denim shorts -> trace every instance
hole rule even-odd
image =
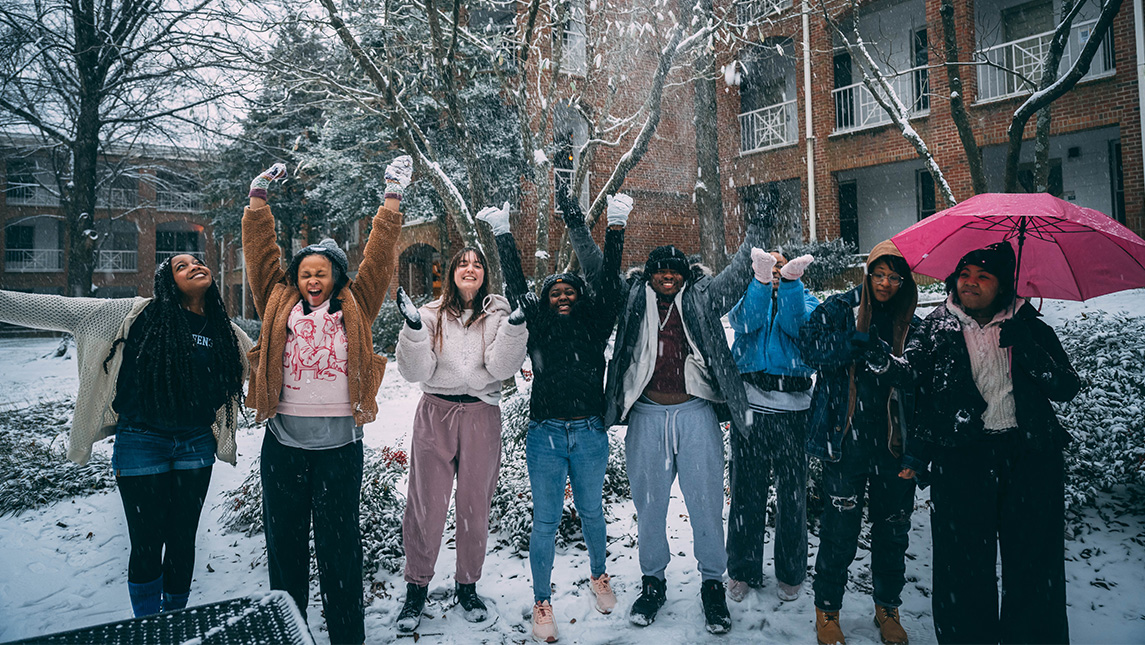
[[[149,428],[131,424],[121,423],[117,428],[113,446],[112,465],[116,476],[138,476],[159,474],[177,470],[191,470],[211,466],[215,462],[216,440],[210,427],[174,435],[163,433]]]

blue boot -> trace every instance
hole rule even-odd
[[[163,580],[161,576],[155,580],[147,583],[136,583],[128,582],[129,594],[135,618],[159,613],[162,593]]]
[[[183,609],[187,607],[190,591],[184,593],[176,594],[171,594],[165,591],[162,594],[162,601],[160,611],[164,613]]]

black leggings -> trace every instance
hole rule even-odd
[[[153,581],[163,575],[163,590],[169,594],[189,593],[193,571],[195,538],[211,475],[212,466],[190,470],[178,470],[152,475],[116,477],[125,511],[131,545],[128,574],[129,582],[141,584]]]

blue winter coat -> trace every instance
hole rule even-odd
[[[752,279],[744,295],[728,315],[729,321],[735,333],[732,352],[740,373],[764,372],[771,375],[810,377],[815,371],[803,362],[798,343],[800,328],[819,304],[819,300],[806,289],[801,280],[781,281],[773,301],[771,283],[765,284],[756,279]]]

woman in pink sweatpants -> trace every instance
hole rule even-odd
[[[511,311],[507,299],[486,292],[485,259],[479,248],[464,248],[451,259],[441,297],[418,310],[402,289],[398,289],[398,306],[406,321],[395,352],[399,370],[408,381],[420,383],[424,393],[414,418],[407,503],[403,523],[407,596],[397,622],[399,632],[410,633],[418,627],[442,540],[451,491],[456,477],[456,594],[467,621],[482,622],[488,610],[475,591],[485,557],[490,507],[499,471],[501,442],[500,381],[513,377],[524,361],[528,337],[522,310]]]

